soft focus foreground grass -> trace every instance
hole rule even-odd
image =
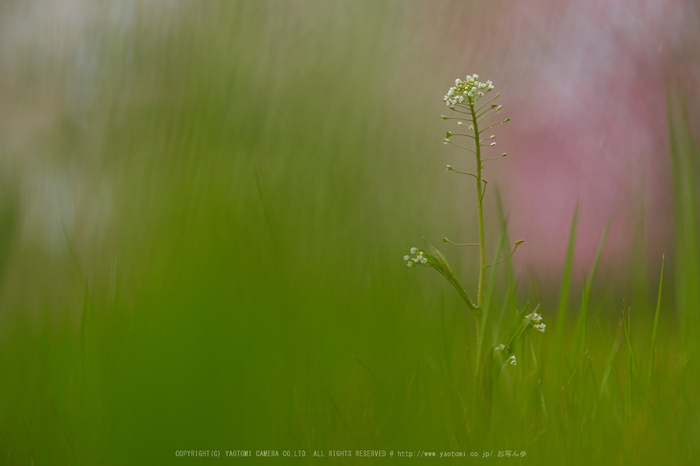
[[[415,36],[416,11],[391,3],[368,2],[299,9],[263,2],[200,5],[167,34],[154,39],[146,21],[137,46],[103,39],[105,81],[101,82],[96,117],[87,128],[58,131],[51,141],[67,144],[77,163],[90,166],[97,180],[114,186],[114,203],[110,231],[101,241],[89,242],[66,234],[64,255],[50,256],[11,235],[14,202],[8,200],[2,236],[15,254],[2,262],[5,279],[0,347],[0,460],[14,464],[166,464],[176,461],[175,450],[352,450],[363,449],[448,451],[525,450],[532,464],[689,464],[695,457],[698,433],[694,339],[697,319],[680,318],[667,303],[683,303],[685,315],[693,315],[692,282],[664,290],[651,388],[646,387],[655,299],[632,309],[630,337],[633,359],[621,323],[623,304],[600,299],[587,306],[585,350],[574,350],[575,313],[556,338],[553,306],[543,309],[548,332],[525,342],[515,367],[508,366],[488,384],[475,378],[473,328],[456,296],[435,276],[407,269],[400,257],[424,234],[432,239],[463,233],[463,187],[442,177],[438,95],[423,95],[428,83],[441,93],[445,80],[423,64],[429,53]],[[491,294],[493,332],[502,336],[497,317],[521,307],[505,268]],[[674,152],[678,161],[698,164],[686,128],[674,120],[685,143]],[[678,192],[679,223],[688,217],[687,203],[697,191]],[[698,247],[696,225],[678,248]],[[471,267],[462,266],[466,283],[474,284]],[[682,273],[697,273],[697,265],[687,260]],[[448,250],[454,263],[466,258]]]

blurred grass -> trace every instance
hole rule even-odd
[[[12,464],[160,464],[172,462],[177,450],[335,449],[434,450],[526,450],[531,464],[689,464],[696,457],[698,376],[690,368],[694,350],[691,344],[696,327],[692,276],[697,276],[697,225],[696,184],[678,179],[677,204],[676,305],[683,318],[675,325],[674,310],[662,304],[653,364],[649,359],[655,300],[638,306],[623,326],[620,303],[591,298],[590,289],[605,283],[585,283],[581,308],[586,317],[573,327],[544,309],[549,331],[524,342],[517,352],[518,366],[482,373],[483,385],[477,388],[474,330],[457,297],[440,278],[406,269],[400,257],[424,235],[429,238],[473,236],[460,182],[443,177],[439,95],[454,69],[435,70],[425,64],[438,59],[416,29],[425,10],[398,2],[332,3],[321,5],[262,2],[215,2],[188,8],[172,28],[157,36],[146,19],[136,24],[137,41],[109,41],[110,31],[99,33],[100,64],[97,97],[87,127],[76,123],[73,110],[64,109],[62,129],[46,141],[100,184],[113,187],[110,229],[98,240],[81,234],[79,222],[66,228],[63,253],[54,256],[27,240],[18,240],[17,206],[10,187],[0,211],[0,266],[4,275],[0,337],[0,460]],[[488,296],[491,327],[484,355],[493,358],[487,346],[498,343],[515,309],[522,309],[511,268],[506,264]],[[676,177],[690,177],[698,158],[686,116],[668,112]],[[456,264],[471,264],[469,252],[446,249]],[[474,283],[474,271],[463,265],[458,270],[465,283]],[[639,370],[628,370],[633,350]],[[503,244],[509,243],[501,213]]]

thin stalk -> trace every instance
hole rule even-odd
[[[656,363],[655,359],[656,351],[657,331],[658,327],[660,311],[663,283],[663,279],[665,260],[665,255],[662,258],[662,263],[660,279],[658,291],[657,301],[654,320],[652,335],[651,352],[649,360],[646,390],[647,396],[649,396],[652,377]]]
[[[478,211],[479,235],[480,264],[477,299],[477,308],[482,309],[484,298],[484,286],[486,270],[485,238],[484,229],[482,173],[480,133],[478,127],[476,111],[472,103],[470,107],[472,115],[474,127],[475,141],[476,151],[475,149],[476,161],[476,180]]]

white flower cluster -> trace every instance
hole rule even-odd
[[[508,359],[508,362],[512,365],[517,365],[517,361],[515,355],[511,355]],[[497,346],[496,345],[495,350],[496,352],[500,352],[505,350],[505,345],[503,344],[501,344]]]
[[[533,326],[535,329],[543,333],[545,332],[546,325],[542,323],[541,324],[542,318],[538,313],[533,313],[525,317],[536,323]]]
[[[427,264],[427,258],[423,255],[423,251],[419,250],[418,248],[412,247],[410,250],[410,254],[416,257],[414,257],[407,255],[404,256],[404,259],[407,263],[407,267],[412,267],[415,265],[421,264],[423,265]]]
[[[456,79],[455,86],[451,87],[445,96],[444,99],[448,107],[454,109],[454,106],[465,102],[472,104],[489,92],[495,88],[490,80],[488,80],[484,83],[478,81],[479,76],[475,74],[471,76],[467,75],[466,80]]]
[[[511,355],[507,360],[510,364],[514,366],[517,365],[517,361],[515,355]],[[504,344],[497,345],[494,349],[495,352],[501,352],[505,350],[506,348]]]

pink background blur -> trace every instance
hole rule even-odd
[[[595,0],[586,2],[535,0],[524,2],[503,2],[497,12],[484,8],[481,20],[469,22],[476,27],[470,29],[455,27],[451,32],[470,66],[466,74],[478,72],[482,80],[491,79],[502,96],[502,117],[512,117],[512,124],[495,128],[500,152],[509,152],[506,161],[487,166],[495,168],[510,220],[511,240],[525,239],[527,244],[518,251],[515,263],[521,270],[534,269],[541,275],[560,275],[565,255],[568,233],[576,203],[581,203],[575,269],[588,268],[608,219],[613,219],[604,255],[612,269],[628,262],[632,246],[646,245],[651,264],[660,263],[661,255],[672,253],[673,222],[672,195],[667,142],[666,101],[668,87],[684,86],[690,99],[696,99],[700,74],[699,59],[700,31],[696,4],[684,0],[654,1]]]

